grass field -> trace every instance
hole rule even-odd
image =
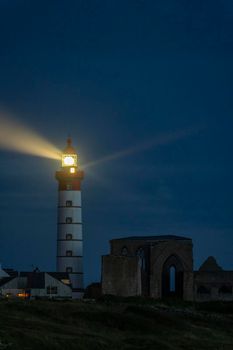
[[[91,301],[9,301],[0,301],[0,349],[61,349],[66,350],[99,349],[176,349],[199,350],[206,349],[233,350],[233,303],[204,303],[200,304],[184,303],[172,303],[168,301],[156,301],[137,298],[125,299],[106,298],[97,302]]]

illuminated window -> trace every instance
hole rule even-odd
[[[47,294],[50,294],[48,295],[53,294],[57,294],[58,291],[56,286],[47,286]]]
[[[72,217],[66,217],[66,223],[70,224],[71,222],[72,224]]]
[[[73,237],[72,234],[66,234],[66,240],[72,240]]]
[[[75,173],[75,168],[73,167],[71,168],[70,169],[70,173]]]
[[[16,295],[20,298],[26,299],[30,298],[30,293],[25,292],[21,292]]]
[[[73,269],[72,267],[66,267],[66,272],[68,273],[72,273]]]
[[[72,201],[71,200],[67,200],[66,203],[66,207],[71,207],[72,205]]]
[[[67,250],[66,252],[66,256],[71,257],[72,255],[72,251],[71,250]]]
[[[78,166],[77,165],[77,155],[75,154],[63,154],[62,157],[62,167]]]

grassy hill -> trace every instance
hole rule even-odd
[[[156,349],[160,350],[167,349],[177,349],[196,350],[209,349],[229,350],[233,349],[233,303],[206,303],[202,304],[182,303],[173,303],[149,300],[138,298],[125,299],[105,298],[98,302],[90,301],[78,301],[74,302],[68,301],[57,302],[53,301],[0,301],[0,349],[63,349],[76,350],[89,349]]]

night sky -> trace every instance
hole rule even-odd
[[[109,252],[109,239],[133,235],[177,234],[192,237],[194,244],[195,269],[199,267],[206,257],[213,254],[224,268],[233,270],[233,205],[232,166],[233,131],[233,0],[190,0],[159,0],[53,1],[0,0],[0,107],[15,115],[23,124],[37,132],[61,149],[65,147],[67,135],[71,134],[82,164],[88,163],[125,150],[134,148],[134,152],[123,152],[122,157],[115,157],[86,168],[82,191],[83,198],[84,268],[86,284],[99,280],[101,256]],[[55,270],[57,185],[54,174],[60,167],[59,161],[36,157],[0,150],[0,260],[4,266],[28,271],[37,266],[42,270]]]

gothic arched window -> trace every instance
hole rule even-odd
[[[146,266],[145,255],[144,249],[143,248],[139,248],[137,251],[136,255],[139,257],[139,264],[142,270],[145,270]]]
[[[175,292],[176,290],[176,270],[174,266],[171,266],[169,269],[169,288],[170,292]]]

